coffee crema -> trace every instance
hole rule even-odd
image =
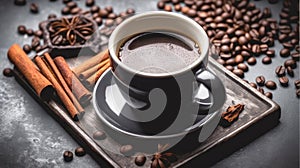
[[[140,72],[153,73],[169,73],[178,71],[192,64],[196,60],[200,57],[200,50],[199,46],[192,40],[184,36],[173,33],[167,32],[147,32],[145,33],[138,34],[130,38],[120,47],[119,52],[119,59],[126,65],[131,68]]]

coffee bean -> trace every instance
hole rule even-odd
[[[295,47],[289,42],[285,42],[281,44],[283,45],[283,47],[287,49],[291,50]]]
[[[244,77],[244,72],[240,69],[234,69],[232,72],[239,77],[242,78]]]
[[[300,60],[300,53],[298,52],[295,52],[291,53],[291,56],[293,60],[298,61]]]
[[[143,154],[138,154],[135,158],[135,164],[138,166],[143,166],[145,164],[146,160],[146,156]]]
[[[261,44],[260,47],[262,53],[266,53],[269,49],[268,45],[266,44]]]
[[[102,140],[106,138],[106,134],[104,132],[100,131],[97,131],[93,133],[93,138],[97,140]]]
[[[266,56],[262,59],[262,63],[264,64],[268,64],[272,63],[272,59],[270,57]]]
[[[294,86],[295,84],[296,89],[300,89],[300,80],[299,79],[294,81]]]
[[[290,43],[295,46],[295,45],[299,44],[299,40],[295,38],[291,39]]]
[[[97,23],[98,26],[102,25],[103,20],[102,19],[101,17],[97,17],[93,20]]]
[[[225,61],[226,66],[227,65],[231,65],[234,66],[235,65],[235,61],[234,58],[231,58]]]
[[[196,10],[191,9],[187,12],[187,16],[191,17],[195,17],[197,14]]]
[[[225,61],[223,59],[219,58],[218,57],[217,61],[219,64],[224,65],[225,63]]]
[[[23,25],[19,25],[17,29],[19,34],[23,34],[22,35],[26,34],[26,27]]]
[[[47,18],[48,20],[57,18],[56,14],[49,14]]]
[[[63,154],[64,160],[67,162],[69,162],[73,160],[73,153],[70,151],[65,151]]]
[[[280,50],[280,55],[283,57],[288,57],[290,54],[290,50],[286,48],[284,48]]]
[[[35,32],[34,30],[34,35],[37,37],[42,38],[43,36],[43,32],[40,30],[36,30]]]
[[[285,76],[281,77],[279,79],[280,84],[285,87],[287,87],[289,82],[289,79]]]
[[[267,92],[263,94],[265,95],[265,96],[271,99],[273,98],[273,94],[271,92]]]
[[[294,73],[293,69],[289,66],[287,68],[287,74],[292,77],[294,77]]]
[[[244,59],[245,58],[241,55],[237,55],[235,58],[235,62],[236,64],[243,63]]]
[[[279,66],[275,69],[275,73],[278,74],[276,75],[280,77],[285,75],[285,67],[283,66]]]
[[[37,4],[35,3],[31,3],[30,6],[30,11],[33,13],[38,13],[39,12],[39,8]]]
[[[249,58],[251,56],[249,52],[244,50],[244,51],[241,52],[241,55],[245,58]]]
[[[158,9],[164,9],[165,5],[165,2],[161,1],[158,1],[157,6]]]
[[[220,49],[221,52],[226,53],[226,54],[230,52],[230,47],[227,45],[222,45]]]
[[[254,44],[252,47],[252,53],[257,56],[260,55],[261,52],[260,47],[258,44]]]
[[[99,14],[100,17],[105,18],[108,16],[109,12],[108,11],[104,9],[100,9]]]
[[[23,47],[24,52],[28,54],[29,53],[31,52],[31,46],[29,44],[25,44]]]
[[[237,66],[237,68],[243,70],[245,72],[249,71],[248,70],[248,66],[247,65],[243,63],[239,63]]]
[[[71,9],[72,9],[78,6],[76,2],[72,1],[71,1],[67,3],[66,6]]]
[[[172,6],[170,5],[165,5],[164,7],[164,11],[171,12],[172,12]]]
[[[250,84],[250,86],[256,89],[257,87],[258,86],[254,83],[252,82],[248,83]]]
[[[108,13],[112,13],[114,11],[112,6],[107,6],[104,8]],[[127,9],[126,12],[129,14],[133,14],[127,11],[131,11],[131,9]]]
[[[259,86],[263,86],[265,83],[265,77],[263,76],[257,76],[256,78],[256,82]]]
[[[275,50],[268,49],[270,50],[266,51],[266,55],[269,57],[274,57],[275,55]]]
[[[40,45],[40,39],[38,37],[34,37],[32,40],[31,45],[32,49],[34,49]]]
[[[22,6],[26,5],[26,0],[14,0],[14,4],[18,6]]]
[[[84,149],[85,148],[79,147],[78,146],[75,150],[75,155],[80,157],[85,155],[86,153]]]
[[[93,0],[86,0],[85,5],[86,3],[86,6],[90,7],[94,5],[95,3],[95,1]]]
[[[100,8],[99,6],[95,5],[90,8],[91,13],[95,13],[99,12]]]
[[[35,50],[37,52],[39,52],[47,48],[47,45],[40,45],[36,47]]]
[[[176,4],[174,7],[174,10],[177,11],[181,11],[181,5],[180,4]]]
[[[68,4],[66,3],[73,1],[71,0],[62,0],[64,4]]]
[[[61,9],[61,13],[64,15],[66,15],[70,13],[70,8],[66,6],[67,7],[65,7]]]
[[[230,71],[233,71],[234,69],[234,67],[230,65],[226,65],[225,68]]]
[[[114,20],[112,19],[106,19],[105,24],[105,26],[109,27],[114,25]]]
[[[129,156],[133,154],[133,146],[131,145],[124,145],[120,147],[120,153],[121,153],[126,156]]]
[[[281,43],[285,42],[289,40],[289,38],[287,34],[280,34],[278,38],[278,39]]]
[[[264,89],[260,87],[257,88],[257,89],[260,93],[264,94]]]
[[[277,86],[275,82],[271,80],[267,80],[269,81],[266,81],[265,86],[268,88],[273,90],[276,89]]]
[[[295,61],[292,59],[287,59],[284,63],[285,68],[286,67],[290,66],[291,68],[295,69],[297,65]]]
[[[75,15],[81,12],[83,10],[81,8],[77,7],[73,8],[70,10],[70,12],[73,16],[74,15]]]
[[[230,54],[220,53],[220,57],[225,60],[226,60],[232,57],[232,55]]]
[[[254,57],[250,57],[247,61],[248,64],[251,65],[255,65],[256,63],[256,58]]]
[[[32,36],[34,33],[33,29],[28,29],[27,28],[26,33],[28,36]]]
[[[10,68],[5,68],[3,71],[3,75],[7,77],[12,77],[14,74],[12,69]]]
[[[238,40],[238,41],[240,45],[244,45],[248,43],[248,39],[244,36],[240,36]]]
[[[300,95],[300,89],[297,89],[296,91],[296,95],[299,99]]]

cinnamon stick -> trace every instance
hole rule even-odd
[[[110,61],[108,57],[107,59],[103,60],[102,62],[98,64],[93,67],[92,67],[81,73],[80,72],[79,78],[82,80],[88,79],[88,78],[99,70],[99,69]]]
[[[84,114],[84,110],[68,86],[65,80],[58,69],[53,60],[49,54],[50,53],[46,53],[45,52],[44,57],[46,61],[49,65],[53,72],[57,78],[57,80],[61,85],[71,100],[73,104],[74,104],[78,111],[82,115]]]
[[[76,97],[82,105],[87,105],[91,99],[91,95],[90,91],[87,90],[72,71],[68,65],[63,57],[60,56],[53,59],[57,67],[61,73],[66,82],[69,87],[73,92]]]
[[[79,112],[78,111],[66,93],[57,80],[41,57],[37,56],[34,59],[37,65],[40,69],[43,74],[50,80],[54,87],[59,97],[70,114],[71,116],[74,120],[78,120],[80,116]]]
[[[73,67],[73,71],[79,78],[80,73],[81,73],[100,63],[101,61],[106,59],[109,58],[109,54],[108,49],[107,49],[103,51],[91,58],[87,60],[78,66],[74,68]]]
[[[111,65],[111,63],[109,62],[107,63],[99,69],[96,73],[89,77],[86,81],[89,86],[91,86],[95,85],[96,81],[98,80],[105,70],[107,70]]]
[[[13,44],[9,49],[7,55],[9,59],[17,68],[24,76],[28,82],[33,88],[39,97],[43,100],[48,101],[52,96],[54,92],[54,90],[53,86],[47,78],[41,74],[35,65],[23,50],[18,44]]]

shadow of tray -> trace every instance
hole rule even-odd
[[[240,115],[238,120],[230,126],[226,128],[218,126],[210,137],[205,141],[195,147],[189,148],[190,144],[178,146],[175,150],[178,160],[170,166],[175,167],[190,167],[195,166],[208,167],[242,147],[249,143],[278,124],[279,122],[281,111],[279,106],[238,77],[216,62],[213,58],[209,58],[209,66],[224,83],[226,89],[227,99],[223,107],[222,111],[226,110],[229,105],[240,103],[245,104],[245,109]],[[15,67],[15,78],[42,107],[53,117],[58,121],[61,125],[78,143],[84,147],[87,151],[101,166],[120,167],[136,167],[133,156],[124,156],[120,154],[119,149],[121,145],[109,136],[103,140],[93,140],[92,135],[96,130],[103,129],[103,127],[91,104],[85,108],[86,113],[82,120],[76,122],[72,120],[62,106],[54,101],[44,102],[36,95],[34,91],[17,69]],[[152,155],[149,154],[143,167],[150,167]],[[68,60],[69,64],[74,66],[74,60]],[[198,137],[189,137],[193,139]]]

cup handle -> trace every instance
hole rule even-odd
[[[222,107],[225,102],[226,98],[226,92],[223,84],[219,77],[218,77],[209,70],[207,69],[200,69],[200,70],[196,72],[196,79],[198,83],[198,87],[194,93],[193,101],[199,105],[200,110],[209,110],[209,112],[214,112],[218,110]]]

